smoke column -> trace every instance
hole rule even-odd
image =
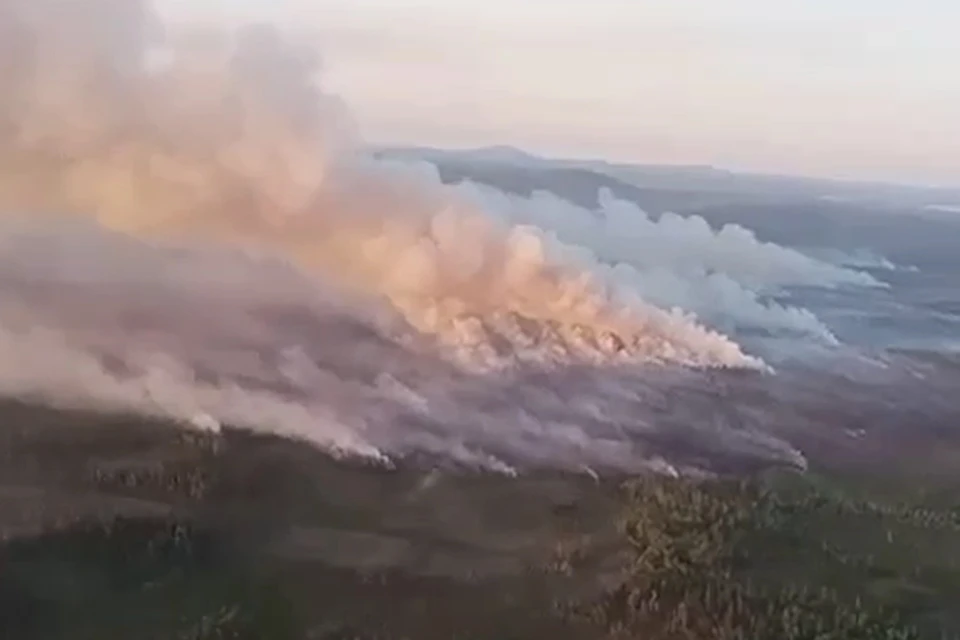
[[[758,365],[734,343],[679,314],[657,310],[602,275],[564,261],[564,246],[534,228],[501,223],[439,187],[428,188],[404,175],[365,164],[357,155],[349,120],[340,103],[317,87],[318,62],[311,47],[286,41],[271,27],[257,25],[229,33],[169,33],[143,0],[0,0],[0,210],[31,213],[33,224],[63,225],[62,215],[71,215],[135,237],[254,247],[283,255],[302,268],[360,292],[386,298],[413,326],[450,344],[488,341],[491,335],[563,346],[585,345],[599,354],[628,354],[640,359],[710,366]]]
[[[598,210],[586,210],[547,192],[536,192],[528,198],[508,195],[490,187],[464,182],[457,185],[457,191],[512,224],[530,224],[556,236],[560,242],[575,243],[589,251],[588,261],[603,263],[592,267],[596,270],[605,265],[614,277],[652,303],[667,308],[675,306],[694,313],[711,324],[736,330],[759,330],[803,336],[831,344],[837,343],[829,328],[807,309],[780,304],[771,298],[791,287],[881,289],[889,286],[857,268],[885,264],[836,252],[834,264],[777,244],[759,241],[751,230],[733,224],[714,230],[702,216],[683,216],[667,213],[655,220],[635,204],[615,198],[609,191],[600,190]],[[440,177],[432,165],[418,169]]]

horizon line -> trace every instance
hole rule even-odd
[[[849,186],[867,186],[934,191],[951,191],[951,197],[960,198],[960,183],[927,183],[916,181],[833,176],[798,173],[770,172],[748,167],[735,168],[709,163],[690,163],[648,162],[615,160],[593,155],[580,155],[574,154],[552,155],[540,152],[535,152],[516,145],[497,143],[479,146],[468,146],[404,143],[378,143],[365,141],[362,146],[376,151],[407,150],[435,151],[443,153],[464,153],[497,150],[515,151],[532,159],[551,162],[589,163],[606,164],[614,167],[629,168],[658,168],[680,170],[687,169],[708,170],[716,172],[747,177],[770,178],[778,178],[818,182],[839,183]]]

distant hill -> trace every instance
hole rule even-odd
[[[636,166],[595,161],[551,160],[505,146],[488,149],[452,151],[425,148],[381,149],[376,154],[398,160],[425,161],[435,165],[444,184],[455,184],[467,181],[491,186],[507,193],[528,196],[537,191],[546,191],[582,207],[596,209],[600,190],[607,189],[617,197],[634,203],[655,218],[665,211],[702,216],[716,227],[734,223],[753,230],[761,240],[792,246],[832,246],[854,250],[868,245],[896,263],[917,264],[917,255],[924,255],[926,266],[953,263],[960,235],[960,190],[927,189],[777,176],[739,174],[709,167]],[[903,215],[914,216],[917,223],[904,233]]]
[[[509,192],[526,195],[535,190],[547,190],[583,206],[596,206],[596,191],[606,187],[619,197],[631,200],[653,213],[671,210],[681,212],[697,210],[706,202],[710,204],[745,202],[752,203],[821,200],[841,201],[878,209],[915,209],[917,213],[940,213],[960,207],[960,189],[914,187],[879,183],[832,180],[771,174],[739,173],[706,165],[640,165],[593,160],[545,158],[511,146],[494,146],[485,148],[452,150],[423,147],[382,148],[375,150],[376,155],[393,159],[427,161],[437,166],[444,181],[454,183],[466,180],[484,183]]]
[[[468,181],[488,185],[512,194],[529,196],[536,191],[547,191],[582,207],[596,208],[600,189],[607,189],[619,198],[631,201],[653,215],[667,211],[692,212],[709,205],[743,202],[764,202],[774,198],[783,201],[783,191],[753,188],[732,183],[735,174],[705,166],[633,166],[590,160],[547,159],[510,147],[494,147],[471,150],[446,150],[414,147],[379,149],[375,155],[395,160],[428,162],[436,166],[443,182],[453,184]]]
[[[396,159],[433,161],[442,162],[459,162],[471,164],[491,164],[505,166],[540,166],[555,165],[558,161],[550,160],[511,146],[500,145],[475,149],[438,149],[427,147],[398,147],[377,149],[376,154]]]

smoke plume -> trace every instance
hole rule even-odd
[[[606,270],[611,278],[641,295],[647,301],[667,308],[679,306],[716,326],[733,331],[761,331],[810,337],[831,344],[836,342],[830,330],[809,310],[776,302],[774,298],[791,287],[840,288],[884,288],[888,286],[859,268],[872,265],[842,253],[836,264],[769,242],[760,242],[751,230],[733,224],[714,230],[703,217],[666,214],[655,220],[631,202],[618,199],[606,190],[600,191],[598,211],[585,210],[548,192],[536,192],[528,198],[507,194],[486,186],[463,181],[457,190],[509,224],[531,224],[563,242],[574,243],[587,249],[578,256],[595,270]],[[417,170],[437,174],[435,169],[421,167]]]
[[[703,365],[756,365],[735,343],[679,314],[657,310],[611,278],[564,259],[568,252],[560,242],[535,228],[504,224],[442,188],[426,188],[402,174],[368,165],[358,158],[350,121],[339,101],[321,90],[316,82],[320,68],[312,45],[285,40],[273,27],[256,25],[228,33],[201,31],[169,34],[144,0],[0,0],[0,210],[29,212],[36,223],[44,216],[72,215],[136,237],[252,247],[285,256],[299,266],[357,291],[385,298],[415,327],[452,345],[543,342],[561,350]]]

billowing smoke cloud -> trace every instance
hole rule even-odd
[[[735,224],[715,230],[700,216],[685,217],[667,213],[655,221],[633,203],[617,199],[607,190],[601,191],[598,211],[584,209],[548,192],[536,192],[530,197],[517,196],[467,181],[457,185],[457,192],[509,225],[531,225],[561,243],[565,243],[565,261],[579,263],[640,294],[645,300],[666,308],[678,307],[728,331],[746,330],[801,335],[833,344],[836,340],[828,328],[809,310],[779,303],[774,298],[790,287],[883,287],[887,286],[857,267],[873,266],[841,252],[830,262],[772,243],[759,241],[751,231]],[[429,184],[441,181],[435,167],[429,163],[401,162],[403,166]]]
[[[469,372],[443,358],[428,337],[412,331],[381,305],[368,307],[327,290],[308,274],[281,262],[238,251],[163,246],[82,227],[6,232],[0,251],[0,396],[12,395],[62,406],[118,410],[165,417],[206,428],[219,422],[308,441],[329,451],[389,461],[411,456],[504,472],[545,465],[553,468],[636,471],[677,454],[699,467],[708,451],[802,464],[802,458],[789,444],[753,426],[726,423],[722,413],[702,401],[712,393],[712,371],[665,368],[578,365],[558,368],[516,367],[485,376]],[[700,399],[676,401],[675,393],[704,386]],[[744,380],[774,380],[776,376],[736,376]],[[759,424],[775,422],[765,415]]]
[[[93,220],[106,228],[142,237],[238,244],[271,251],[353,289],[386,297],[414,326],[451,344],[487,347],[499,340],[514,345],[549,343],[551,349],[684,362],[697,365],[753,365],[736,344],[679,313],[660,312],[615,279],[567,258],[574,252],[538,229],[501,223],[440,188],[426,189],[405,176],[364,164],[351,154],[352,132],[339,102],[316,87],[318,64],[311,48],[286,41],[270,27],[256,26],[230,33],[166,33],[146,2],[135,0],[0,0],[0,92],[0,207],[6,210],[70,214]]]
[[[0,0],[0,249],[0,393],[64,404],[148,412],[190,420],[197,416],[308,439],[327,449],[378,458],[421,454],[499,470],[539,465],[632,471],[671,456],[696,466],[720,450],[741,458],[775,459],[802,466],[803,455],[762,429],[796,418],[756,407],[746,420],[717,411],[713,372],[606,366],[615,356],[698,365],[758,365],[734,343],[677,312],[660,311],[641,298],[697,311],[709,318],[725,307],[737,321],[797,327],[814,321],[801,312],[765,303],[754,293],[799,283],[872,284],[844,269],[832,269],[730,230],[709,235],[700,222],[668,219],[655,227],[623,203],[605,202],[605,224],[583,223],[593,215],[541,195],[526,201],[462,192],[358,158],[350,120],[337,100],[317,89],[313,49],[290,44],[269,28],[255,27],[235,33],[165,33],[145,3],[133,0]],[[473,358],[596,356],[605,366],[583,363],[565,368],[513,367],[488,376],[465,371],[435,341]],[[761,384],[778,377],[736,376],[744,384]]]

